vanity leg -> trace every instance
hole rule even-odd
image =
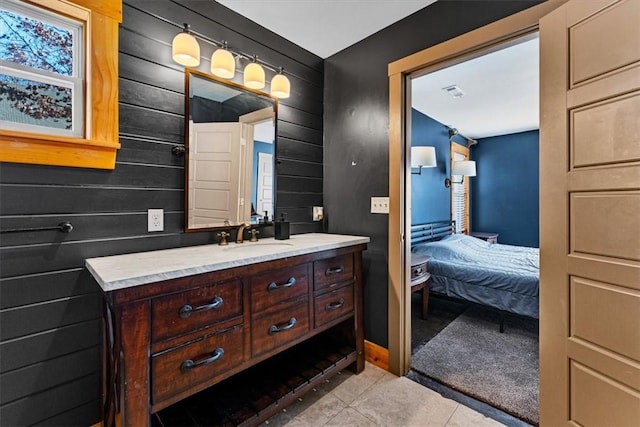
[[[364,337],[363,295],[362,261],[362,252],[356,252],[354,255],[354,271],[356,275],[354,279],[355,284],[354,293],[354,322],[356,346],[356,366],[355,373],[358,374],[364,370],[365,366]]]
[[[121,346],[120,359],[121,363],[120,382],[122,388],[120,409],[122,418],[122,425],[126,427],[142,427],[150,425],[149,360],[148,356],[150,329],[150,318],[149,301],[142,301],[123,306],[120,315],[120,334]]]

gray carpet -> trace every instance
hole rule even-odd
[[[412,369],[443,383],[448,386],[521,418],[532,424],[538,424],[538,345],[537,322],[532,320],[509,317],[505,318],[505,333],[499,333],[496,313],[474,307],[459,316],[412,356]]]

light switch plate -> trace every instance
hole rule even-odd
[[[384,214],[389,214],[389,197],[371,197],[371,213]]]
[[[164,218],[163,209],[148,209],[148,232],[155,232],[164,230]]]
[[[312,215],[313,221],[322,221],[323,219],[323,207],[319,206],[313,206]]]

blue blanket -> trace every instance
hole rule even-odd
[[[411,252],[432,256],[427,265],[432,277],[430,289],[437,292],[494,307],[503,310],[538,318],[539,266],[539,249],[499,244],[490,244],[485,241],[467,235],[455,234],[446,237],[439,241],[417,244]]]

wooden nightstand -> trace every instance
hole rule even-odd
[[[429,288],[428,283],[431,275],[427,270],[427,263],[430,257],[428,256],[417,254],[412,254],[411,259],[411,280],[410,284],[412,292],[422,291],[422,306],[421,315],[424,320],[427,315],[429,292]]]
[[[497,243],[499,234],[498,233],[478,232],[471,232],[470,235],[477,238],[487,241],[487,242],[492,244]]]

